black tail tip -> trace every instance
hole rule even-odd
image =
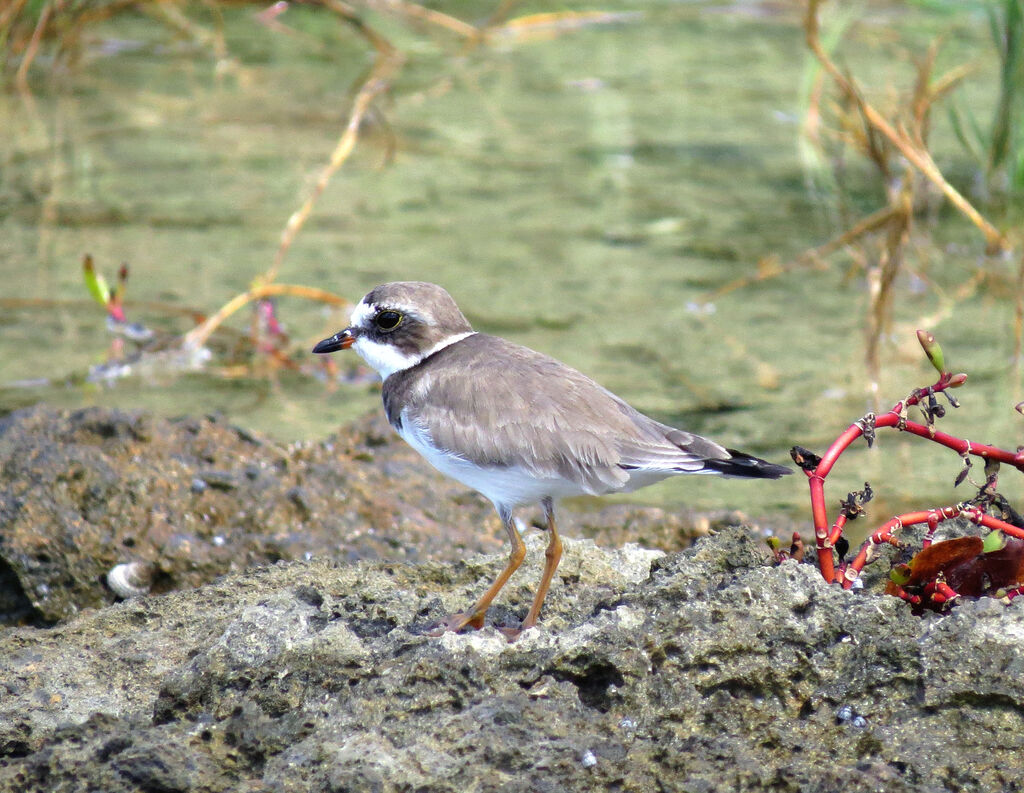
[[[728,477],[768,479],[777,479],[792,473],[792,469],[786,466],[775,464],[734,449],[727,449],[731,457],[727,459],[711,459],[705,460],[705,468]]]

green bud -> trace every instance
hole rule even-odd
[[[989,553],[1000,550],[1006,545],[1006,539],[1000,530],[993,530],[984,538],[983,543],[982,553]]]
[[[83,279],[89,292],[100,305],[106,306],[110,299],[110,289],[104,278],[96,273],[93,265],[93,261],[91,255],[86,255],[83,261]]]
[[[930,332],[923,330],[918,330],[917,334],[919,341],[929,360],[940,374],[945,374],[945,365],[943,352],[939,344]]]
[[[891,569],[889,576],[891,581],[896,584],[901,586],[905,584],[910,580],[911,574],[911,569],[909,565],[905,564],[898,564]]]

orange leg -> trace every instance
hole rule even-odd
[[[551,498],[545,498],[542,502],[550,538],[545,554],[546,560],[541,579],[532,604],[527,616],[521,626],[520,630],[525,630],[533,627],[536,623],[555,572],[561,559],[562,551],[562,544],[558,534],[554,518],[553,503]]]
[[[510,511],[499,511],[511,543],[512,547],[508,563],[489,589],[485,592],[468,612],[453,614],[439,624],[440,632],[449,631],[457,632],[468,626],[477,630],[483,626],[486,613],[494,598],[521,564],[526,554],[525,545],[515,525]]]

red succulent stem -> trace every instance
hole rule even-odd
[[[809,481],[816,548],[821,575],[830,583],[842,581],[847,588],[856,579],[865,562],[861,557],[872,543],[868,541],[852,564],[837,573],[833,557],[833,547],[842,535],[848,518],[842,513],[830,530],[824,491],[824,482],[839,458],[855,440],[863,436],[869,423],[872,429],[895,428],[926,439],[955,451],[962,456],[972,455],[1010,465],[1024,473],[1024,451],[1013,452],[990,445],[976,443],[938,431],[932,425],[911,421],[906,418],[906,409],[919,403],[921,399],[963,383],[963,376],[944,372],[936,383],[927,388],[916,390],[904,400],[899,402],[887,413],[862,419],[850,425],[830,446],[814,469],[805,471]],[[947,510],[956,509],[958,515],[962,512],[975,522],[1024,539],[1024,530],[985,514],[975,507],[960,507],[912,513],[895,518],[876,532],[873,537],[898,525],[908,525],[949,519],[952,515],[936,519],[936,515],[944,515]],[[929,535],[935,532],[930,524]]]
[[[938,604],[948,603],[961,596],[946,583],[940,580],[927,582],[923,590],[923,594],[930,602]]]
[[[901,587],[897,586],[895,590],[894,594],[909,603],[915,606],[919,605],[921,603],[921,599],[920,595],[909,593]]]
[[[1013,466],[1019,470],[1024,471],[1024,454],[1017,452],[1012,452],[991,445],[976,443],[938,431],[929,426],[910,421],[906,421],[902,429],[913,434],[933,441],[955,451],[960,455],[971,454],[987,459],[993,459]],[[890,413],[880,417],[876,421],[876,427],[898,426],[898,417]]]
[[[1003,596],[1007,601],[1011,601],[1020,596],[1024,593],[1024,586],[1018,586],[1004,592]]]
[[[993,530],[999,530],[1012,536],[1024,539],[1024,529],[985,513],[978,507],[966,504],[960,504],[941,508],[903,514],[892,518],[875,531],[862,546],[856,557],[844,571],[841,578],[844,588],[849,588],[859,575],[868,560],[872,547],[884,543],[898,545],[896,534],[904,527],[921,524],[928,524],[928,538],[933,535],[939,523],[962,515],[973,522]]]
[[[120,300],[112,300],[106,306],[109,315],[116,321],[122,323],[127,321],[123,306]]]
[[[830,545],[834,546],[841,536],[848,521],[848,516],[844,513],[840,513],[833,525],[829,535],[829,541]]]
[[[940,519],[938,512],[930,514],[927,520],[928,528],[921,544],[922,550],[929,547],[932,544]]]

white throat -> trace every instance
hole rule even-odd
[[[442,340],[426,351],[407,355],[391,344],[381,343],[362,337],[357,338],[352,347],[370,367],[377,371],[383,381],[396,372],[402,371],[418,364],[426,358],[444,348],[474,334],[474,330],[452,335]]]

